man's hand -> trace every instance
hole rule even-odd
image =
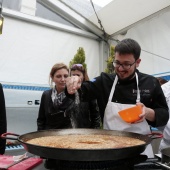
[[[81,78],[77,76],[70,76],[72,77],[68,77],[66,80],[66,84],[68,93],[70,94],[74,94],[81,86]]]
[[[135,105],[141,105],[142,107],[142,114],[139,115],[140,119],[137,121],[133,123],[139,123],[145,120],[146,119],[148,119],[150,121],[154,121],[155,119],[155,114],[154,110],[147,107],[142,103],[138,103]]]

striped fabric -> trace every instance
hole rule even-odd
[[[35,86],[31,86],[17,85],[12,85],[2,84],[3,88],[6,89],[12,89],[21,90],[25,90],[40,91],[44,91],[50,89],[49,87],[45,87]]]

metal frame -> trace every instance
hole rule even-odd
[[[100,29],[90,21],[86,18],[79,14],[74,10],[69,7],[64,3],[60,0],[37,0],[39,3],[47,7],[53,11],[67,20],[81,29],[92,33],[99,37],[99,40],[101,37],[101,39],[105,38],[103,36],[103,31]]]

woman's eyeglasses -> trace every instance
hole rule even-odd
[[[72,69],[77,69],[75,68],[83,69],[83,65],[81,64],[73,64],[71,68]]]

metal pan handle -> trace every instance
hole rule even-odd
[[[150,134],[148,134],[148,138],[149,136],[152,140],[153,139],[163,138],[163,134],[158,132],[153,132]]]
[[[170,167],[162,163],[158,162],[156,162],[156,164],[160,165],[160,166],[165,168],[169,170],[170,170]]]
[[[16,137],[20,136],[20,135],[12,133],[7,132],[7,133],[2,134],[1,137],[3,139],[17,140],[18,140],[18,138],[12,137],[7,137],[8,135],[13,136],[18,136]]]

